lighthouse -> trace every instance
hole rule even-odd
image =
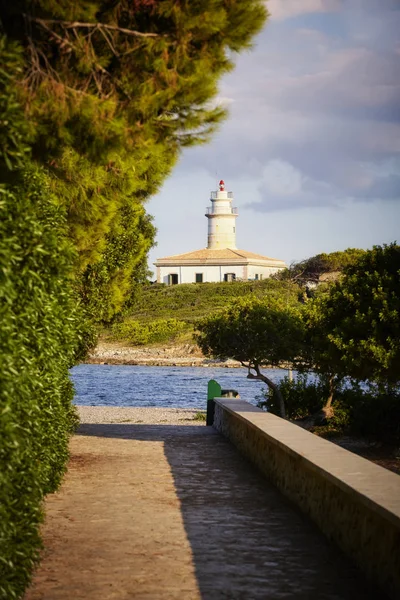
[[[238,249],[236,243],[236,221],[238,214],[237,208],[232,206],[233,200],[233,194],[225,189],[225,182],[221,180],[216,191],[212,191],[210,196],[211,204],[206,210],[206,215],[208,222],[207,247],[182,254],[164,257],[157,260],[154,264],[157,269],[157,282],[169,285],[188,283],[225,282],[256,280],[267,278],[286,267],[285,261]]]
[[[222,179],[219,183],[219,187],[218,191],[211,192],[211,206],[207,208],[206,216],[208,220],[208,238],[207,249],[218,249],[225,248],[236,249],[236,219],[238,215],[237,207],[232,207],[233,193],[225,190],[225,183]]]

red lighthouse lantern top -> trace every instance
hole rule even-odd
[[[225,184],[224,180],[220,180],[219,185],[219,189],[220,191],[224,191],[225,189]]]

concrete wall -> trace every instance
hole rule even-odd
[[[313,519],[328,538],[336,542],[349,557],[357,563],[368,579],[375,582],[392,598],[398,600],[400,596],[400,477],[356,455],[314,435],[289,422],[267,413],[243,401],[222,398],[216,399],[214,427],[229,439],[288,497]]]

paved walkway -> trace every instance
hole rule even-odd
[[[365,585],[358,573],[320,533],[243,459],[231,445],[211,428],[199,425],[183,426],[169,425],[85,424],[73,439],[71,465],[61,490],[48,499],[44,535],[46,550],[32,587],[25,596],[26,600],[126,600],[130,599],[229,600],[312,600],[382,600],[383,596]]]

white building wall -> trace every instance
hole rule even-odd
[[[273,274],[283,269],[281,269],[274,267],[259,266],[253,265],[248,265],[248,271],[247,275],[248,279],[264,279],[269,277]],[[255,276],[258,275],[258,277]]]
[[[259,279],[265,279],[282,269],[274,267],[258,266],[254,265],[240,266],[231,266],[227,265],[221,266],[204,265],[200,266],[194,266],[158,267],[158,282],[168,284],[169,282],[169,275],[176,274],[178,278],[178,283],[196,283],[196,273],[203,273],[203,282],[217,282],[224,281],[225,274],[234,273],[237,279],[248,280]]]
[[[159,267],[159,282],[167,284],[169,283],[169,274],[176,274],[178,277],[178,283],[195,283],[196,279],[196,273],[203,273],[203,282],[217,282],[224,281],[224,274],[234,273],[237,279],[248,279],[245,276],[245,266],[218,266],[204,265],[202,266],[195,266]]]

